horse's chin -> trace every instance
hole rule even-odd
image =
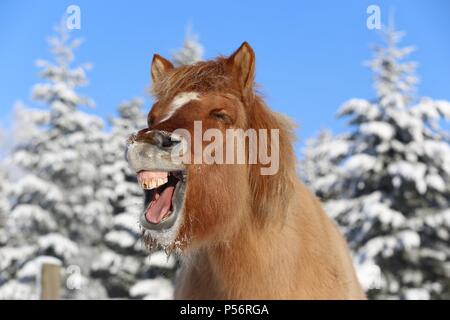
[[[167,249],[172,249],[180,246],[179,233],[184,217],[184,206],[186,193],[187,179],[187,175],[185,170],[171,171],[166,171],[163,169],[142,170],[137,173],[139,183],[144,191],[144,209],[140,216],[139,222],[143,231],[144,239],[151,248],[156,245]]]

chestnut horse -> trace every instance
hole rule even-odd
[[[176,286],[175,297],[182,299],[364,299],[365,295],[357,279],[345,241],[335,225],[323,211],[319,202],[300,181],[296,172],[296,160],[293,148],[293,125],[288,119],[270,110],[255,90],[255,57],[253,49],[245,42],[231,56],[175,68],[172,63],[158,55],[154,56],[151,67],[152,90],[156,100],[148,116],[148,127],[131,136],[128,142],[127,159],[137,174],[145,195],[145,208],[140,220],[145,242],[150,247],[161,246],[169,252],[176,252],[181,257],[182,265]],[[189,155],[188,159],[198,156],[198,151],[187,143],[195,133],[195,122],[201,121],[203,133],[211,129],[224,134],[229,129],[253,129],[258,137],[265,131],[276,130],[277,136],[266,135],[270,153],[279,152],[275,174],[262,174],[263,163],[215,163],[174,161],[173,155],[176,148],[179,154]],[[247,144],[245,150],[248,161],[251,147]],[[203,139],[201,148],[209,144]]]

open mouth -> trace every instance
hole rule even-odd
[[[176,221],[180,215],[184,200],[186,181],[186,171],[150,171],[142,170],[137,173],[138,182],[144,191],[144,211],[140,219],[140,223],[145,229],[154,230],[163,230],[172,228]]]

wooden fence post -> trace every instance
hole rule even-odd
[[[42,264],[41,268],[40,289],[41,287],[40,296],[40,300],[54,300],[60,298],[60,287],[61,283],[60,269],[60,265],[56,264],[48,263],[47,262]]]

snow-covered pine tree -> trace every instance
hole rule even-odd
[[[67,277],[61,285],[63,298],[102,298],[106,296],[104,289],[99,282],[89,277],[90,265],[101,249],[99,245],[106,230],[112,222],[111,207],[108,201],[110,197],[102,186],[103,178],[98,169],[103,160],[102,146],[105,139],[102,120],[79,110],[80,106],[92,104],[91,100],[79,95],[77,88],[86,84],[86,65],[72,66],[74,58],[73,50],[81,43],[77,40],[72,40],[63,22],[56,29],[56,35],[50,38],[49,42],[55,61],[38,61],[38,65],[41,69],[40,76],[44,81],[35,85],[32,91],[33,100],[44,103],[45,108],[37,109],[20,108],[16,110],[16,136],[21,137],[11,155],[11,164],[21,173],[11,188],[12,207],[6,223],[6,231],[8,235],[7,246],[0,248],[0,298],[37,298],[36,278],[38,277],[40,263],[44,260],[43,256],[54,256],[62,262],[63,274]]]
[[[376,97],[373,101],[361,99],[352,99],[344,104],[337,115],[348,118],[351,131],[335,138],[341,146],[344,138],[346,142],[346,155],[341,154],[341,147],[336,152],[333,138],[320,139],[306,147],[304,163],[309,164],[310,175],[314,179],[309,185],[317,194],[321,195],[328,213],[336,219],[346,235],[356,260],[361,278],[370,298],[428,299],[450,299],[450,143],[448,131],[441,127],[443,119],[450,120],[450,102],[427,98],[416,99],[414,90],[417,79],[415,75],[415,64],[404,60],[413,48],[398,48],[402,34],[390,26],[382,33],[386,46],[375,48],[375,55],[369,66],[374,74]],[[313,158],[321,152],[322,161]]]
[[[9,207],[8,194],[9,185],[6,173],[6,169],[4,166],[4,161],[0,160],[0,248],[6,240],[4,231],[4,227],[6,222],[6,216],[9,211]],[[4,138],[3,130],[0,127],[0,159],[4,158],[4,148],[3,144]]]
[[[104,178],[103,186],[112,197],[109,200],[113,208],[113,223],[110,230],[106,233],[104,240],[106,249],[95,259],[91,269],[92,276],[101,280],[108,293],[108,297],[125,298],[171,299],[173,290],[171,279],[176,265],[173,257],[167,258],[163,252],[153,253],[149,258],[149,253],[144,247],[141,240],[138,220],[143,208],[143,190],[137,185],[136,173],[131,170],[124,157],[127,138],[133,133],[147,126],[146,117],[142,110],[143,104],[142,99],[135,98],[119,105],[117,117],[110,120],[111,127],[110,136],[105,143],[104,147],[105,153],[104,163],[100,169]]]
[[[299,167],[301,176],[306,184],[311,187],[318,197],[325,199],[330,199],[339,196],[334,192],[336,191],[335,184],[339,177],[339,168],[338,163],[349,153],[349,144],[345,135],[339,136],[333,136],[332,132],[328,130],[322,130],[317,136],[307,140],[303,152],[303,158]]]
[[[5,227],[7,215],[9,211],[9,204],[8,197],[9,185],[5,170],[2,166],[2,163],[0,163],[0,248],[6,244],[6,239],[7,239],[5,231]]]
[[[176,66],[193,64],[194,63],[202,60],[203,58],[204,49],[198,39],[198,35],[192,32],[190,24],[187,29],[186,35],[184,40],[183,47],[178,50],[178,51],[174,53],[172,59]]]

